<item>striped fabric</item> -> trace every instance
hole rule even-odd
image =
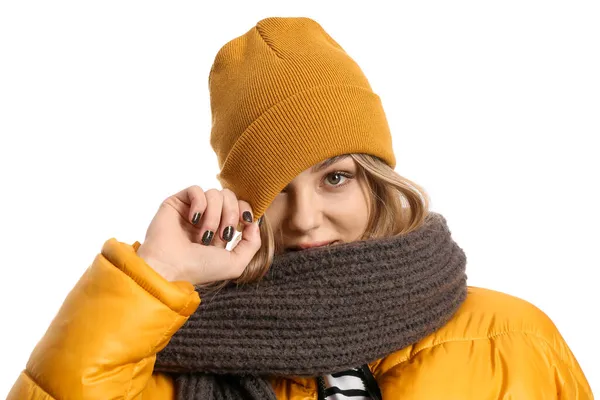
[[[365,378],[363,372],[358,368],[352,369],[332,374],[323,376],[323,380],[325,384],[325,400],[368,400],[372,399],[367,392],[365,385]]]

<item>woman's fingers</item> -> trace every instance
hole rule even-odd
[[[194,278],[196,282],[211,281],[238,278],[244,271],[261,246],[260,232],[258,222],[252,224],[252,210],[250,204],[237,198],[233,192],[226,190],[219,191],[215,190],[205,192],[208,204],[201,223],[203,231],[206,222],[208,228],[217,226],[211,245],[194,245],[194,252],[198,252],[198,259],[205,258],[215,265],[202,268],[194,269],[193,274],[198,274],[198,277]],[[223,240],[222,234],[228,226],[241,228],[241,234],[232,242],[231,251],[227,251],[226,247],[229,242]],[[220,221],[218,225],[214,220],[217,214],[217,207],[220,212]]]
[[[237,228],[238,231],[243,231],[246,226],[251,224],[253,220],[253,216],[252,209],[249,203],[243,200],[238,200],[239,218]],[[242,235],[238,235],[231,244],[230,249],[234,249],[239,243],[242,239]]]
[[[212,282],[227,279],[235,279],[241,275],[260,247],[260,232],[257,224],[246,222],[252,220],[250,204],[238,200],[233,191],[213,189],[204,192],[201,187],[194,185],[169,197],[162,203],[147,229],[145,240],[137,251],[155,270],[168,279],[187,280],[195,284]],[[242,231],[238,241],[232,243],[235,227],[240,227]],[[233,250],[228,251],[226,247],[229,242]]]
[[[245,224],[249,224],[253,222],[253,216],[252,209],[249,203],[243,200],[238,200],[239,213],[240,221],[241,221]]]
[[[215,236],[215,234],[218,230],[220,223],[223,204],[223,197],[221,193],[218,189],[210,189],[204,193],[207,204],[203,215],[198,223],[195,225],[199,227],[197,235],[197,242],[206,246],[211,245]]]
[[[204,191],[201,187],[197,185],[193,185],[187,189],[186,193],[190,201],[190,210],[188,216],[189,220],[192,224],[197,226],[202,216],[206,209],[207,205],[207,199]]]
[[[167,198],[163,203],[166,203],[173,207],[181,216],[185,220],[194,225],[194,222],[198,222],[206,207],[207,203],[204,192],[200,186],[193,185]]]
[[[233,239],[239,220],[239,211],[237,198],[231,190],[227,189],[222,189],[221,193],[223,200],[223,204],[220,223],[218,230],[213,241],[214,246],[222,248],[226,248],[227,244]]]
[[[244,271],[261,246],[260,229],[257,222],[253,223],[245,223],[244,229],[242,231],[241,238],[238,243],[234,246],[230,252],[231,255],[232,275],[230,279],[234,279],[240,276]]]
[[[193,185],[171,196],[166,202],[170,205],[193,226],[194,234],[194,242],[208,246],[212,246],[225,249],[235,235],[236,231],[242,231],[253,222],[253,214],[249,202],[238,200],[234,192],[228,189],[210,189],[205,192],[199,185]],[[237,247],[242,239],[238,239],[235,243]]]

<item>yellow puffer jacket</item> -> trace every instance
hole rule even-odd
[[[155,355],[196,309],[201,301],[189,282],[168,282],[150,268],[136,253],[139,243],[132,246],[113,239],[108,240],[93,262],[70,293],[42,339],[35,348],[8,396],[10,400],[89,399],[174,399],[173,381],[166,375],[153,373]],[[370,364],[370,368],[380,387],[383,399],[421,400],[438,399],[593,399],[591,390],[574,356],[550,319],[536,307],[520,299],[493,291],[471,287],[465,302],[448,324],[419,342]],[[298,400],[317,399],[316,383],[314,379],[291,377],[271,379],[278,399]]]

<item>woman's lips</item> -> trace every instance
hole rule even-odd
[[[325,246],[336,243],[338,241],[336,240],[334,241],[326,241],[307,243],[301,243],[297,245],[293,246],[289,246],[286,250],[290,250],[295,251],[302,250],[315,247],[320,247]]]

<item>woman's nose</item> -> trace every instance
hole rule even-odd
[[[288,213],[288,220],[289,228],[294,231],[303,233],[311,231],[315,229],[320,225],[322,217],[321,204],[317,195],[308,190],[299,192],[295,192],[292,199]]]

